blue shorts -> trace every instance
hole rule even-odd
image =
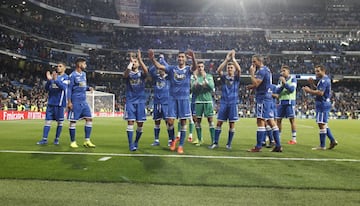
[[[316,122],[319,123],[328,123],[329,114],[331,107],[331,103],[329,103],[321,104],[316,102],[316,107],[315,105],[316,113]]]
[[[48,105],[46,109],[46,115],[45,120],[49,120],[64,121],[64,114],[65,108],[61,106],[58,106]]]
[[[238,120],[239,119],[238,112],[238,105],[236,104],[224,104],[220,103],[220,107],[218,111],[218,114],[217,118],[219,121],[223,121],[223,122],[228,120],[230,122],[234,122]]]
[[[192,112],[191,114],[190,103],[188,99],[182,99],[178,100],[174,99],[170,99],[168,103],[169,108],[168,111],[168,117],[166,118],[173,119],[187,119],[191,118]]]
[[[275,114],[275,117],[278,118],[294,118],[295,116],[295,107],[294,105],[286,104],[279,104],[277,110],[277,114]]]
[[[168,115],[168,104],[154,104],[153,113],[153,120],[159,120],[163,119],[165,120]]]
[[[273,119],[274,117],[274,109],[275,109],[273,101],[266,101],[266,100],[261,103],[256,103],[256,117],[262,119],[268,120],[269,119]]]
[[[86,118],[92,118],[92,114],[89,106],[88,103],[85,102],[81,103],[74,103],[73,101],[73,108],[72,110],[68,112],[68,120],[71,121],[75,121],[80,120]]]
[[[145,103],[138,103],[134,104],[130,103],[126,103],[125,108],[125,110],[124,119],[129,121],[133,121],[142,122],[146,121],[146,110]]]

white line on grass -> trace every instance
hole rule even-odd
[[[100,156],[108,156],[131,157],[158,157],[181,158],[189,158],[212,159],[230,159],[253,160],[268,160],[291,161],[325,161],[348,162],[360,162],[360,159],[346,159],[324,158],[297,158],[275,157],[252,157],[230,156],[210,156],[188,155],[171,155],[149,154],[132,154],[110,153],[96,153],[74,152],[57,152],[35,151],[27,151],[5,150],[0,150],[0,153],[6,153],[29,154],[37,154],[60,155],[77,155]]]

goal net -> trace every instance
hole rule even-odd
[[[88,104],[89,104],[93,117],[114,117],[115,107],[115,95],[111,93],[102,92],[98,91],[94,91],[92,92],[88,91],[86,94]]]

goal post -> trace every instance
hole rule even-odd
[[[96,91],[89,91],[87,92],[86,93],[87,101],[90,107],[92,114],[93,117],[114,117],[115,115],[115,95],[111,93]]]

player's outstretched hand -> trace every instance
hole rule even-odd
[[[155,58],[154,51],[151,49],[148,50],[148,55],[149,59],[154,59]]]
[[[52,74],[52,79],[56,80],[58,76],[57,72],[55,71],[53,71]]]
[[[249,73],[253,75],[255,73],[256,69],[256,67],[252,64],[249,69]]]
[[[138,49],[137,54],[137,58],[140,60],[142,58],[140,49]]]
[[[188,57],[193,58],[194,58],[194,52],[193,51],[189,49],[186,54]]]
[[[49,70],[48,72],[47,70],[46,74],[47,80],[51,80],[53,78]]]

